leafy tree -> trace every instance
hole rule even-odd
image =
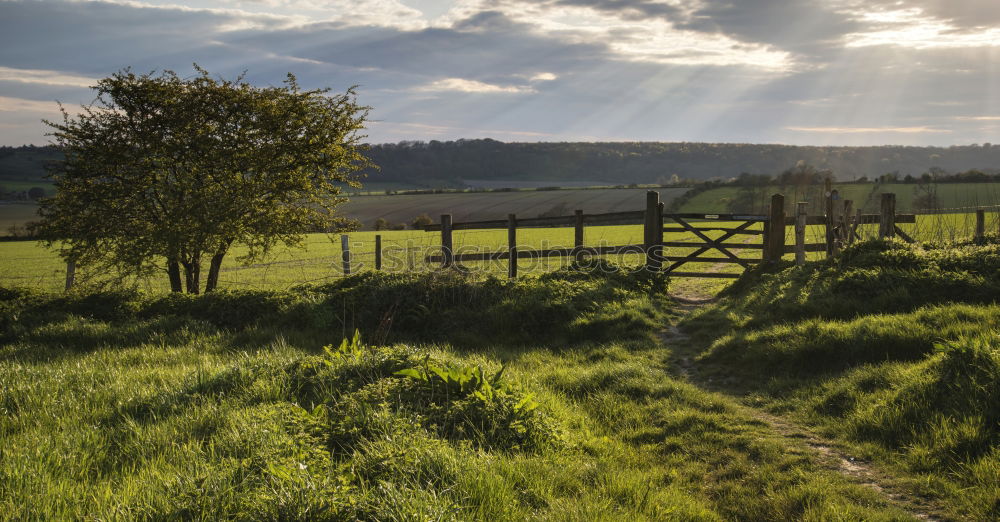
[[[420,215],[413,219],[411,223],[411,227],[418,230],[422,229],[426,226],[434,223],[433,219],[429,217],[426,213]]]
[[[182,290],[181,268],[187,292],[199,293],[203,258],[210,258],[205,292],[217,287],[221,263],[233,244],[243,244],[248,252],[239,259],[248,263],[263,257],[277,245],[300,246],[306,232],[336,230],[350,223],[334,213],[343,184],[359,187],[357,171],[370,165],[358,140],[369,108],[356,104],[354,88],[332,96],[329,89],[303,90],[291,73],[279,87],[254,87],[241,76],[234,80],[216,79],[195,64],[196,75],[183,79],[173,72],[136,74],[126,69],[96,83],[97,99],[75,117],[63,110],[62,123],[46,122],[66,159],[49,170],[57,188],[56,195],[41,202],[39,231],[49,246],[57,245],[65,258],[114,269],[125,274],[146,274],[166,269],[173,292]]]
[[[28,197],[32,200],[36,201],[44,197],[45,197],[45,190],[40,187],[31,187],[27,192]]]

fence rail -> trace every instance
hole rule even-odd
[[[519,260],[557,257],[579,259],[611,255],[635,254],[644,256],[646,268],[679,277],[735,278],[739,273],[683,271],[677,269],[688,263],[704,263],[739,265],[747,269],[756,265],[777,262],[786,254],[794,254],[796,264],[804,264],[807,253],[825,252],[828,257],[835,255],[845,246],[872,234],[862,232],[862,226],[878,225],[878,238],[898,237],[909,242],[916,242],[899,224],[918,224],[916,214],[895,214],[895,194],[882,193],[880,213],[864,214],[858,209],[855,213],[852,201],[826,197],[825,215],[806,215],[807,202],[796,202],[793,215],[785,215],[784,195],[774,194],[767,215],[720,213],[687,213],[665,214],[657,192],[648,191],[645,210],[596,214],[586,214],[580,209],[572,215],[521,219],[511,213],[507,219],[453,223],[451,214],[442,215],[440,223],[425,226],[425,230],[440,232],[440,247],[430,244],[424,245],[441,251],[429,255],[383,243],[381,234],[374,235],[374,251],[352,252],[347,234],[341,237],[341,255],[317,258],[331,264],[339,258],[343,275],[350,275],[356,268],[357,255],[363,258],[373,257],[374,270],[383,270],[383,256],[405,251],[405,265],[414,270],[415,259],[449,268],[464,262],[508,261],[508,277],[517,278]],[[488,252],[463,252],[454,248],[453,234],[455,230],[504,229],[508,231],[507,248]],[[639,244],[607,245],[584,245],[585,226],[624,225],[643,224],[643,242]],[[527,228],[574,228],[573,247],[527,249],[517,245],[517,230]],[[985,209],[977,208],[975,214],[974,241],[983,241],[986,233]],[[68,291],[78,278],[76,263],[67,264],[65,287]],[[822,240],[807,241],[806,230],[811,226],[823,228]],[[668,240],[663,236],[668,233],[691,233],[692,240]],[[733,251],[761,251],[760,257],[739,256]],[[786,228],[794,228],[793,242],[786,245]],[[665,249],[689,249],[694,252],[685,255]],[[734,242],[734,236],[746,236],[746,242]],[[283,261],[272,264],[301,263],[305,261]],[[717,238],[708,237],[707,233],[721,233]],[[664,226],[668,219],[675,223]],[[223,270],[244,270],[240,267]]]

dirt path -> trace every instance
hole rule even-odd
[[[748,416],[766,424],[786,441],[789,447],[814,455],[827,468],[836,471],[853,482],[869,488],[885,496],[890,503],[904,510],[918,520],[938,521],[949,520],[942,510],[925,499],[916,496],[895,485],[891,476],[878,470],[869,463],[850,455],[850,451],[833,441],[823,438],[812,431],[787,419],[744,404],[730,391],[726,390],[724,383],[714,382],[712,378],[699,375],[697,364],[692,360],[693,350],[683,348],[690,347],[690,337],[673,324],[661,336],[666,345],[680,349],[675,351],[675,361],[679,377],[705,390],[723,394],[734,398]],[[685,315],[715,300],[703,295],[700,299],[687,297],[675,298]]]

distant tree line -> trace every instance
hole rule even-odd
[[[923,174],[957,176],[953,181],[974,181],[995,180],[1000,176],[1000,146],[988,143],[963,146],[939,147],[877,146],[869,147],[829,147],[752,144],[629,142],[590,143],[506,143],[490,139],[443,141],[406,141],[393,144],[371,145],[366,154],[377,168],[369,168],[363,173],[372,181],[404,183],[434,189],[466,187],[464,180],[513,180],[536,181],[591,181],[611,186],[634,184],[676,185],[691,181],[713,180],[727,182],[745,174],[778,176],[799,163],[811,165],[818,171],[829,171],[839,182],[872,180],[916,182]],[[59,159],[60,153],[54,146],[0,147],[0,179],[41,179],[45,162]]]
[[[743,173],[777,175],[798,164],[812,165],[818,171],[828,171],[839,181],[859,181],[877,178],[884,173],[893,173],[901,180],[935,170],[948,173],[976,170],[991,176],[1000,176],[1000,145],[989,144],[945,147],[878,146],[874,147],[830,147],[744,144],[629,142],[603,143],[506,143],[490,139],[444,141],[409,141],[371,146],[367,154],[380,169],[366,171],[371,180],[406,182],[432,187],[461,187],[463,180],[495,180],[594,181],[613,185],[634,183],[673,184],[680,179],[730,181]]]

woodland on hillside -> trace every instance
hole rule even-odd
[[[462,140],[453,141],[406,141],[393,144],[370,145],[367,154],[377,168],[366,170],[367,182],[392,182],[429,187],[464,187],[466,180],[533,180],[554,182],[588,180],[610,184],[648,183],[667,184],[679,181],[730,180],[744,174],[778,175],[803,163],[831,173],[838,181],[851,181],[863,178],[874,179],[887,174],[903,179],[907,176],[918,178],[925,173],[952,173],[976,169],[990,175],[1000,173],[1000,146],[990,144],[944,147],[876,146],[866,147],[832,147],[755,144],[631,142],[599,143],[506,143],[490,139]],[[44,163],[60,157],[55,147],[0,147],[0,186],[11,180],[39,180],[44,174]]]

